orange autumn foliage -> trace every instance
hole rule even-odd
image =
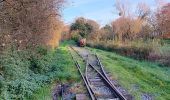
[[[61,18],[61,11],[63,7],[64,0],[6,0],[1,4],[0,11],[0,47],[3,48],[9,47],[11,45],[15,45],[17,49],[27,49],[31,47],[34,48],[34,47],[43,45],[52,47],[52,48],[56,47],[60,39],[61,28],[63,24],[62,25]],[[4,37],[9,37],[7,38],[2,38]]]

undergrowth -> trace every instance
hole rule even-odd
[[[90,41],[92,40],[87,41],[87,46],[103,50],[111,51],[119,54],[125,56],[140,60],[145,60],[154,62],[158,62],[163,66],[170,66],[169,57],[170,59],[169,50],[170,52],[169,44],[168,40],[166,40],[162,41],[158,39],[148,40],[144,41],[139,39],[140,40],[131,41],[127,41],[122,43],[121,41],[115,41],[111,40],[105,41]]]
[[[56,50],[48,50],[47,48],[43,47],[39,47],[34,51],[30,50],[20,51],[14,49],[10,49],[2,54],[0,60],[0,100],[18,100],[33,99],[33,94],[40,89],[48,84],[50,84],[55,81],[61,82],[68,81],[78,80],[79,78],[78,74],[76,72],[78,71],[73,67],[75,67],[70,56],[66,46],[64,45],[63,45]]]

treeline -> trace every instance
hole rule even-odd
[[[16,100],[25,99],[31,96],[33,92],[45,84],[50,83],[53,79],[53,73],[52,75],[49,73],[55,71],[55,65],[50,64],[56,59],[54,59],[54,53],[53,48],[57,47],[60,39],[60,34],[62,30],[63,26],[63,22],[61,20],[61,13],[65,0],[0,0],[0,99],[9,100]]]
[[[96,22],[92,20],[83,18],[81,17],[76,19],[74,23],[70,26],[70,38],[77,40],[81,39],[82,38],[87,38],[87,45],[89,46],[107,50],[111,51],[115,51],[118,53],[135,58],[135,59],[150,60],[159,61],[165,65],[169,65],[169,60],[168,62],[169,56],[168,51],[163,54],[160,53],[160,49],[163,45],[165,43],[161,41],[170,32],[170,3],[164,3],[162,6],[158,1],[157,5],[158,4],[157,8],[153,10],[147,4],[143,3],[139,3],[136,8],[132,10],[123,0],[118,0],[115,5],[115,7],[117,10],[119,17],[103,27],[102,27]]]

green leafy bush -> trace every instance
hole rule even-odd
[[[71,68],[67,66],[74,66],[70,55],[67,49],[64,49],[67,47],[63,47],[56,50],[49,50],[45,48],[38,48],[34,50],[36,51],[29,50],[23,51],[11,50],[7,51],[1,55],[0,60],[1,68],[2,72],[1,70],[2,76],[0,73],[0,100],[22,100],[27,98],[30,99],[32,98],[33,91],[34,92],[46,85],[51,83],[55,80],[65,80],[76,79],[79,77],[70,73],[72,72],[68,72],[69,68]],[[69,59],[64,59],[67,58],[70,57]]]

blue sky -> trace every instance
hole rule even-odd
[[[118,15],[117,11],[116,11],[114,6],[115,2],[115,0],[68,0],[68,4],[67,2],[66,7],[63,12],[63,19],[66,24],[68,24],[72,23],[75,19],[75,18],[79,17],[83,17],[95,20],[96,21],[100,24],[102,25],[109,24],[110,22],[118,17]],[[124,0],[128,2],[128,4],[132,10],[136,7],[138,3],[143,2],[144,2],[150,6],[152,8],[154,8],[156,5],[155,0]],[[170,0],[165,0],[168,2],[170,2]]]

